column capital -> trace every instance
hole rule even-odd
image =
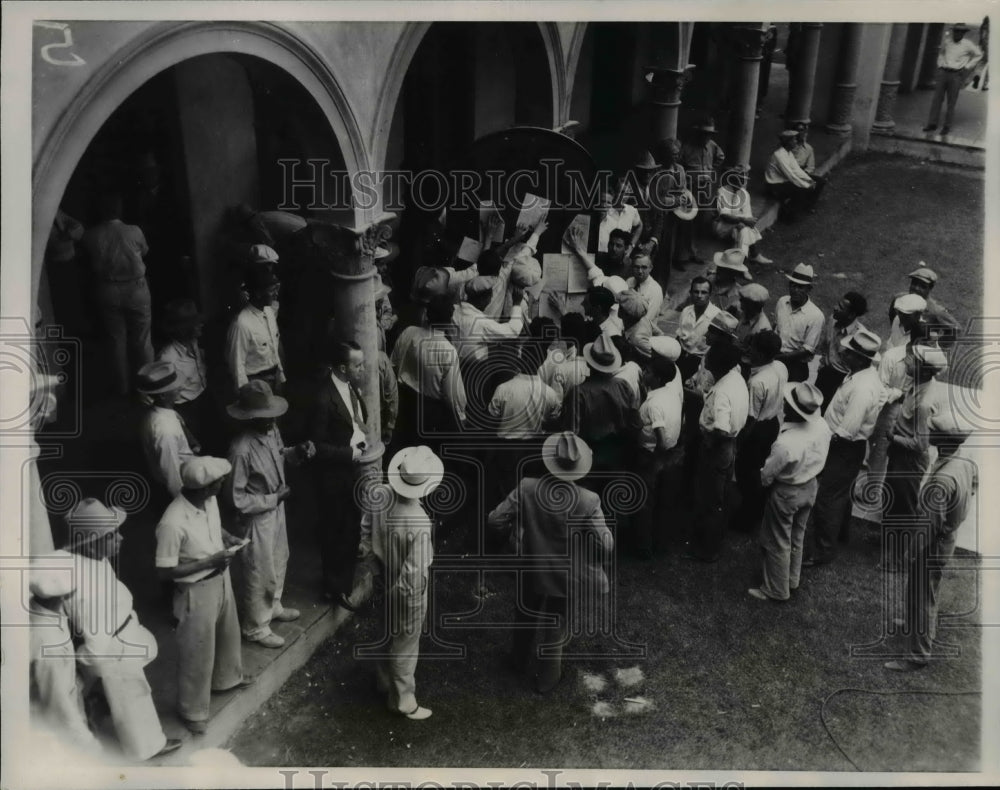
[[[739,58],[744,60],[757,61],[762,60],[764,44],[767,36],[767,30],[761,27],[756,27],[745,25],[733,25],[728,29],[729,37],[729,43]]]
[[[396,216],[391,213],[384,213],[372,222],[359,226],[350,226],[321,221],[310,222],[310,231],[313,243],[326,253],[325,257],[331,274],[336,278],[342,280],[357,280],[373,276],[375,272],[374,261],[375,249],[392,236],[392,229],[389,224]]]
[[[681,101],[681,94],[684,86],[690,79],[690,73],[696,67],[690,63],[685,69],[675,69],[656,66],[644,66],[643,69],[648,87],[650,101],[654,104],[669,106],[678,106]]]

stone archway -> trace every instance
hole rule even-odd
[[[163,23],[134,38],[117,54],[115,59],[100,68],[79,90],[57,120],[36,154],[32,182],[32,310],[36,312],[44,251],[53,219],[71,175],[90,142],[118,106],[137,89],[162,71],[196,56],[220,53],[235,53],[254,56],[275,65],[300,83],[316,102],[337,140],[350,176],[369,168],[369,155],[353,111],[335,77],[323,60],[311,47],[277,24],[235,21]],[[368,219],[367,212],[358,211],[356,221],[359,225]]]

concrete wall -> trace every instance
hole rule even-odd
[[[858,88],[856,92],[852,116],[853,136],[853,149],[858,152],[867,150],[871,133],[871,126],[874,120],[882,77],[892,29],[892,24],[866,24],[862,35],[860,63],[858,77]]]
[[[259,206],[257,144],[254,129],[254,104],[250,86],[243,68],[231,58],[223,55],[208,55],[180,63],[175,70],[181,132],[186,158],[195,258],[198,267],[201,293],[207,297],[206,304],[212,304],[211,294],[215,293],[214,240],[227,207],[243,202]]]

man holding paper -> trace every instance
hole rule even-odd
[[[247,543],[229,534],[221,525],[217,496],[232,468],[228,460],[211,457],[194,457],[181,466],[182,490],[163,514],[156,529],[157,546],[155,563],[161,577],[175,581],[174,614],[178,621],[176,631],[178,643],[178,715],[191,733],[202,734],[207,730],[211,693],[250,686],[254,680],[243,676],[239,624],[228,567],[232,557]]]

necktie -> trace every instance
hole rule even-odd
[[[199,443],[190,430],[180,412],[175,410],[175,413],[188,443],[189,447],[193,449],[194,447],[199,446]]]
[[[353,412],[354,419],[358,426],[365,429],[365,421],[362,415],[360,404],[360,400],[358,397],[354,386],[349,384],[348,386]]]

